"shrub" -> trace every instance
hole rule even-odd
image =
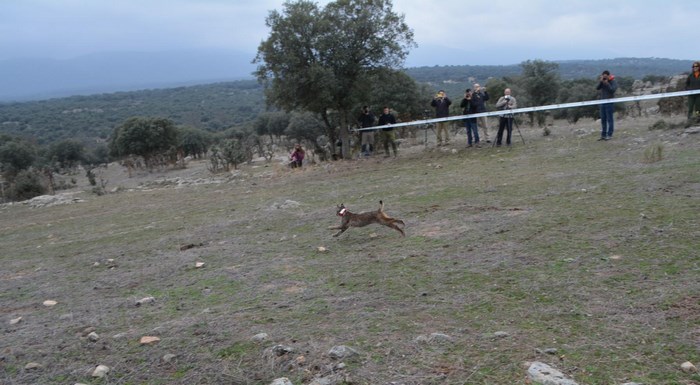
[[[40,175],[30,170],[22,170],[17,175],[8,192],[8,197],[12,200],[18,201],[30,199],[42,195],[46,192],[46,186],[42,183],[42,179]]]
[[[669,127],[665,120],[658,120],[648,128],[650,129],[648,130],[664,130],[669,128]]]
[[[654,163],[662,160],[663,156],[663,143],[655,143],[646,148],[644,152],[644,163]]]

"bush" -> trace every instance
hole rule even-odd
[[[8,191],[8,196],[10,200],[18,201],[30,199],[42,195],[46,193],[46,188],[42,181],[42,176],[30,170],[22,170],[17,175],[13,183]]]
[[[650,129],[648,130],[665,130],[669,128],[669,127],[665,120],[658,120],[648,128]]]
[[[663,144],[659,143],[655,143],[646,148],[644,152],[644,163],[654,163],[659,161],[663,159]]]

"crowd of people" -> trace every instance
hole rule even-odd
[[[370,128],[377,126],[382,126],[379,136],[383,144],[385,157],[391,157],[390,147],[395,158],[398,153],[394,125],[397,121],[387,105],[377,119],[368,106],[363,106],[362,111],[357,120],[360,128],[361,153],[364,156],[371,156],[375,151],[375,131]],[[495,104],[495,108],[503,113],[498,116],[499,121],[494,146],[502,146],[505,138],[505,145],[511,147],[514,116],[510,111],[518,108],[517,101],[510,88],[506,88]],[[463,116],[487,112],[486,103],[490,97],[485,87],[475,83],[471,89],[466,89],[460,106]],[[485,116],[467,117],[464,121],[467,137],[466,147],[481,147],[482,138],[486,143],[492,143],[488,130],[488,122]],[[612,140],[614,132],[614,102],[599,104],[601,131],[600,141]],[[605,69],[600,75],[596,89],[600,100],[614,99],[618,86],[614,75]],[[449,118],[452,101],[443,90],[439,90],[429,104],[435,110],[435,118]],[[700,90],[700,62],[694,62],[685,84],[685,90]],[[435,126],[438,147],[450,145],[449,125],[447,121],[438,121]],[[688,120],[700,119],[700,94],[688,95]],[[290,156],[292,167],[301,167],[305,151],[297,144],[294,151]]]

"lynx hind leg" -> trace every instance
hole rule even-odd
[[[388,224],[386,225],[396,230],[400,233],[401,233],[402,237],[405,237],[405,233],[403,229],[395,223],[398,222],[404,223],[400,221],[396,221]]]

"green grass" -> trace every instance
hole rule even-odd
[[[22,315],[24,322],[6,327],[0,348],[6,352],[1,380],[16,384],[80,382],[102,383],[89,378],[90,370],[100,363],[114,368],[109,381],[124,383],[212,384],[219,383],[266,384],[283,375],[303,384],[335,364],[326,354],[334,345],[350,345],[361,353],[345,370],[354,383],[524,384],[523,362],[541,360],[553,365],[583,384],[613,384],[631,381],[659,384],[698,383],[698,376],[681,373],[679,363],[700,361],[695,342],[700,324],[699,268],[700,209],[699,138],[636,128],[632,121],[620,121],[620,140],[602,143],[568,133],[568,126],[558,127],[545,139],[537,129],[522,129],[528,144],[506,149],[459,150],[456,154],[421,148],[404,149],[398,159],[339,162],[298,172],[249,167],[249,176],[223,184],[120,192],[99,197],[86,193],[84,203],[36,209],[21,205],[0,207],[0,314],[8,320]],[[353,212],[375,210],[381,198],[388,214],[406,221],[406,238],[385,227],[352,228],[334,239],[335,206],[343,202]],[[647,142],[664,141],[663,158],[651,164],[643,160]],[[417,343],[416,337],[436,332],[451,335],[451,344]],[[264,351],[277,344],[294,347],[294,354],[269,358]],[[86,342],[78,334],[91,326],[103,337],[98,343]],[[161,342],[149,347],[137,343],[142,335],[159,335]],[[29,361],[41,362],[47,370],[28,373],[21,369]],[[270,334],[269,340],[254,344],[250,338],[261,331]],[[135,300],[151,295],[157,302],[136,308]],[[298,208],[275,208],[287,199],[301,203]],[[558,348],[557,356],[535,353],[544,348]],[[60,302],[54,309],[40,305],[47,298]],[[179,357],[170,364],[160,359],[169,352]],[[179,245],[190,243],[198,246],[182,252]],[[494,338],[495,331],[506,331],[509,337]],[[199,270],[193,266],[198,260],[207,264]]]

